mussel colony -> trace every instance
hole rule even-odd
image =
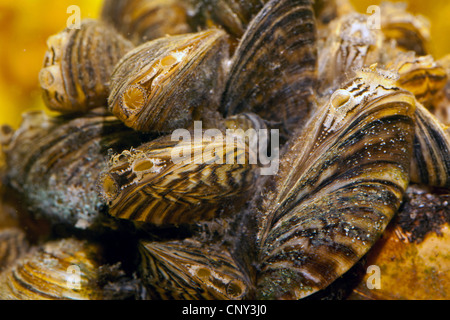
[[[358,263],[375,244],[397,212],[412,206],[405,196],[412,184],[438,190],[445,195],[450,188],[450,57],[435,60],[427,50],[430,39],[427,21],[408,12],[403,4],[382,3],[379,27],[372,26],[369,15],[357,13],[346,0],[185,0],[105,0],[100,19],[85,19],[78,30],[69,28],[47,39],[48,48],[39,78],[46,107],[61,114],[53,117],[43,112],[27,112],[19,129],[1,126],[2,159],[2,197],[0,209],[0,299],[295,299],[316,297]],[[171,155],[181,153],[186,145],[170,138],[175,129],[194,130],[196,121],[201,121],[202,129],[279,130],[279,170],[271,175],[261,175],[262,164],[253,164],[248,159],[253,150],[248,139],[235,139],[231,145],[202,136],[193,138],[188,162],[174,162]],[[79,276],[77,286],[68,286],[69,269],[75,266]],[[215,149],[214,160],[236,160],[202,162],[201,155]],[[450,222],[447,205],[443,214]],[[271,141],[258,141],[264,148]]]

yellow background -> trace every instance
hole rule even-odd
[[[15,127],[20,123],[20,114],[25,110],[32,108],[42,108],[42,101],[38,85],[38,75],[46,49],[46,38],[63,30],[70,15],[66,12],[69,5],[78,5],[81,10],[82,18],[97,18],[103,0],[0,0],[0,124],[7,123]],[[431,49],[435,57],[440,57],[450,51],[450,44],[446,37],[450,34],[450,0],[410,0],[409,8],[414,13],[420,13],[429,18],[432,24],[432,35],[433,41]],[[352,1],[357,10],[364,13],[369,5],[377,5],[381,1],[369,0]]]

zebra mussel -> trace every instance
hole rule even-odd
[[[287,0],[217,1],[105,0],[99,20],[84,20],[79,31],[68,29],[50,39],[40,78],[46,106],[62,115],[50,116],[42,112],[27,112],[18,130],[2,125],[0,139],[4,161],[0,174],[4,188],[0,211],[0,299],[289,299],[333,297],[333,290],[369,253],[389,227],[408,233],[398,217],[413,206],[411,192],[417,185],[443,195],[450,190],[450,132],[444,111],[448,109],[449,59],[436,60],[428,51],[429,31],[426,21],[407,12],[406,7],[386,2],[379,29],[370,28],[367,16],[356,12],[347,0]],[[262,163],[250,161],[260,151],[279,153],[279,168],[270,175],[261,174]],[[19,197],[26,210],[18,216],[6,214],[2,203],[9,194]],[[46,222],[45,230],[32,235],[26,224],[39,219]],[[74,267],[78,274],[76,286],[66,281],[67,271]],[[444,207],[440,226],[450,221],[448,203]],[[268,150],[272,141],[279,138],[280,150]],[[258,132],[280,132],[259,140]],[[231,132],[231,143],[217,137]],[[199,132],[195,121],[201,121],[203,127]]]

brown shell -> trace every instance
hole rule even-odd
[[[420,56],[428,54],[428,48],[430,37],[430,23],[426,18],[421,15],[414,15],[407,11],[407,4],[402,2],[396,3],[386,1],[381,3],[380,9],[381,17],[381,29],[387,41],[395,41],[397,46],[401,48],[404,51],[413,51]]]
[[[188,33],[193,31],[188,23],[187,5],[184,1],[176,0],[104,0],[101,14],[101,19],[113,26],[125,37],[137,45],[168,35],[175,35]]]
[[[111,91],[109,97],[109,110],[128,126],[140,131],[150,131],[169,132],[175,129],[193,125],[192,120],[203,120],[206,127],[208,121],[218,115],[217,110],[222,89],[225,70],[224,62],[226,61],[228,52],[227,37],[224,31],[214,29],[197,33],[162,38],[148,42],[136,48],[127,54],[117,65],[112,75],[111,82]]]
[[[107,25],[96,20],[87,19],[82,21],[80,29],[66,29],[60,33],[49,38],[47,42],[48,47],[39,79],[43,94],[44,101],[49,109],[64,113],[85,112],[94,108],[105,106],[107,100],[110,76],[115,65],[126,52],[133,48],[132,44]]]
[[[187,239],[183,241],[162,243],[156,242],[141,241],[140,245],[141,261],[140,270],[151,298],[155,299],[218,300],[238,300],[243,298],[249,291],[248,279],[226,249],[221,247],[207,247],[194,240]]]
[[[245,144],[235,140],[231,144],[224,141],[212,141],[203,137],[193,136],[192,140],[180,140],[167,136],[114,156],[111,160],[108,168],[102,175],[99,183],[101,193],[109,205],[109,213],[118,218],[140,221],[159,225],[191,223],[213,219],[223,211],[229,215],[242,205],[246,194],[250,188],[255,177],[253,166],[249,164],[249,150]],[[228,164],[231,160],[235,164]]]
[[[7,300],[62,300],[73,299],[73,300],[102,299],[102,294],[100,288],[96,286],[98,274],[99,260],[99,248],[94,245],[72,239],[66,239],[47,243],[41,247],[35,248],[9,268],[0,274],[0,299]],[[79,270],[78,279],[78,283],[72,283],[70,276],[73,276],[70,267],[75,267],[74,270]]]
[[[237,48],[232,59],[231,66],[221,104],[221,111],[226,117],[243,112],[252,112],[276,124],[270,127],[281,129],[283,135],[288,135],[300,127],[305,121],[313,106],[312,99],[317,78],[316,67],[317,54],[315,45],[316,33],[314,15],[311,0],[273,0],[266,3],[263,8],[250,23]]]
[[[335,92],[306,127],[302,135],[292,140],[288,151],[281,160],[280,173],[267,186],[263,192],[262,209],[258,211],[258,232],[257,236],[259,251],[258,297],[266,299],[298,299],[324,288],[344,273],[363,256],[375,242],[399,207],[409,181],[409,170],[413,144],[415,100],[412,94],[397,87],[394,81],[381,70],[363,70],[349,83]]]
[[[262,8],[268,0],[249,0],[245,1],[235,0],[190,0],[191,6],[191,23],[195,29],[195,27],[204,29],[213,27],[221,27],[230,34],[233,38],[238,39],[242,37],[251,21]]]

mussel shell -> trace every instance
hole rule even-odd
[[[141,259],[140,272],[149,294],[152,299],[201,300],[207,299],[234,300],[242,299],[249,291],[248,279],[226,249],[221,247],[207,247],[196,241],[188,239],[183,241],[163,242],[164,243],[141,241],[139,249],[141,253]]]
[[[20,257],[26,253],[29,249],[29,244],[26,238],[26,235],[24,231],[18,228],[8,228],[0,230],[0,272],[7,267],[12,264]]]
[[[99,189],[109,206],[109,213],[114,217],[150,223],[158,225],[182,224],[210,220],[222,214],[229,215],[242,205],[256,175],[250,162],[249,150],[246,144],[238,140],[228,143],[224,141],[208,140],[204,136],[198,137],[193,134],[192,140],[180,141],[169,136],[165,136],[141,146],[114,156],[111,160],[109,166],[101,176],[99,182]],[[182,158],[174,160],[173,156]],[[229,164],[231,160],[235,164]]]
[[[419,183],[434,186],[450,188],[450,129],[442,124],[422,105],[418,102],[416,110],[416,120],[414,144],[414,151],[411,163],[411,182]]]
[[[137,45],[144,43],[151,40],[163,37],[167,35],[175,35],[193,32],[188,22],[187,3],[179,0],[104,0],[101,14],[101,19],[113,26],[125,37]]]
[[[203,120],[206,124],[217,110],[224,80],[224,63],[227,58],[228,50],[227,37],[224,31],[213,29],[197,33],[167,37],[145,43],[127,54],[117,65],[112,75],[111,82],[111,90],[109,98],[109,109],[129,127],[142,131],[150,131],[169,132],[175,129],[192,125],[192,120]]]
[[[382,43],[384,39],[382,32],[380,30],[371,28],[368,23],[368,16],[353,12],[342,16],[332,21],[327,28],[327,37],[322,47],[319,51],[318,70],[320,85],[320,92],[327,90],[334,90],[342,84],[346,79],[354,76],[355,70],[359,70],[364,67],[367,67],[380,60]]]
[[[436,95],[443,90],[448,80],[448,76],[445,68],[435,61],[431,55],[416,57],[413,52],[407,52],[409,53],[400,55],[394,63],[390,67],[399,73],[398,85],[402,88],[407,90],[413,93],[418,101],[425,106],[429,107]]]
[[[79,29],[66,29],[60,33],[49,38],[47,42],[48,48],[39,78],[45,104],[52,110],[64,113],[85,112],[91,109],[106,105],[110,76],[115,65],[125,53],[133,48],[132,44],[107,25],[96,20],[87,19],[82,21]]]
[[[387,42],[394,40],[398,47],[402,48],[403,51],[414,51],[417,55],[422,56],[428,54],[428,48],[430,37],[430,24],[427,19],[420,15],[414,15],[407,11],[407,3],[401,3],[383,2],[380,7],[381,28],[386,38]]]
[[[14,134],[9,144],[4,145],[8,170],[6,176],[7,183],[21,195],[23,201],[34,215],[46,218],[56,223],[64,223],[84,229],[96,225],[102,218],[101,210],[104,204],[96,189],[97,180],[108,161],[108,149],[118,153],[134,144],[138,145],[142,143],[142,138],[139,134],[124,126],[121,122],[101,108],[87,113],[84,117],[69,119],[62,117],[49,117],[43,112],[30,112],[23,115],[23,121],[20,127]]]
[[[264,7],[250,23],[237,48],[232,59],[231,67],[222,99],[221,110],[226,117],[243,112],[253,112],[265,119],[277,123],[276,127],[282,129],[284,134],[288,134],[298,128],[304,122],[312,108],[312,96],[316,81],[316,65],[317,55],[315,43],[316,33],[314,16],[311,1],[307,0],[281,1],[273,0],[266,3]]]
[[[226,31],[235,39],[240,39],[245,32],[249,24],[254,17],[263,7],[263,5],[269,0],[250,0],[246,1],[232,0],[191,0],[192,11],[191,16],[191,23],[195,29],[195,27],[204,29],[214,26],[223,28]]]
[[[305,128],[304,133],[290,142],[289,150],[281,159],[280,173],[263,191],[262,209],[255,215],[259,217],[257,238],[259,249],[259,269],[257,284],[258,297],[266,299],[298,299],[324,288],[344,273],[365,254],[377,239],[399,207],[409,182],[409,171],[413,145],[415,100],[412,94],[397,87],[394,80],[380,70],[361,71],[355,79],[331,96],[329,102],[323,105],[315,116]]]
[[[66,239],[64,240],[49,242],[41,247],[35,248],[9,268],[0,274],[0,299],[7,300],[65,300],[69,299],[80,300],[95,300],[103,298],[100,288],[96,286],[98,274],[97,269],[100,265],[100,251],[98,247],[84,242],[72,239]],[[70,266],[76,266],[80,272],[77,274],[79,282],[79,288],[71,287],[70,277],[73,275],[70,271]]]

